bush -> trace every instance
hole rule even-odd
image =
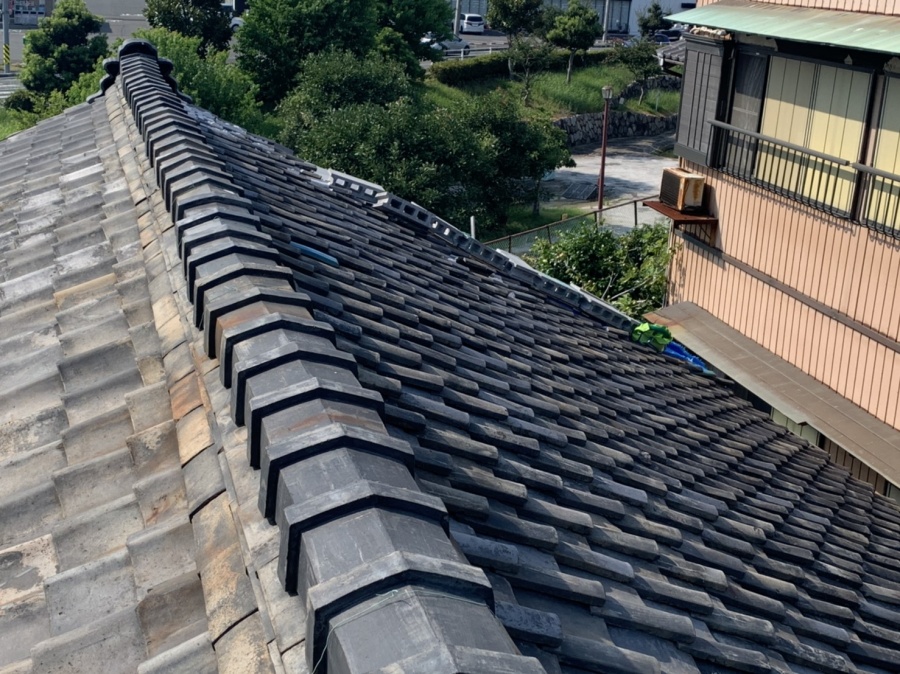
[[[41,102],[39,97],[26,89],[19,89],[8,96],[5,100],[3,104],[6,109],[19,112],[34,113],[40,108]]]
[[[505,51],[462,60],[450,60],[434,63],[429,71],[429,77],[449,86],[457,86],[475,80],[509,76],[508,57]],[[608,52],[600,51],[584,53],[576,55],[575,62],[580,68],[605,63],[608,58]],[[570,55],[569,51],[560,49],[552,52],[549,59],[547,70],[554,71],[563,71],[567,69]]]

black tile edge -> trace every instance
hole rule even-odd
[[[293,505],[289,505],[283,509],[280,523],[282,552],[279,556],[278,573],[286,590],[291,593],[300,592],[305,598],[309,589],[305,584],[310,579],[300,579],[298,574],[303,536],[308,531],[323,526],[343,517],[373,508],[411,514],[442,523],[448,515],[441,499],[416,490],[365,480],[360,480]]]
[[[456,596],[463,600],[485,604],[493,611],[493,597],[492,588],[481,570],[469,565],[416,554],[396,552],[310,589],[307,596],[307,663],[311,670],[318,665],[324,664],[327,672],[327,655],[325,651],[331,622],[347,611],[367,600],[405,586],[415,586]],[[461,602],[456,619],[465,620],[465,604]]]
[[[280,279],[290,286],[293,278],[290,270],[270,260],[259,257],[257,261],[247,260],[241,263],[230,265],[211,274],[196,279],[193,287],[188,288],[194,308],[193,320],[196,327],[201,328],[208,326],[210,329],[214,328],[214,323],[204,324],[203,320],[205,313],[205,294],[211,290],[230,281],[243,276],[261,278]],[[298,297],[306,297],[298,293]],[[239,302],[239,297],[234,299]]]
[[[348,354],[337,349],[326,350],[315,344],[301,344],[293,342],[237,362],[233,369],[231,392],[231,405],[236,425],[241,426],[245,424],[245,407],[249,401],[246,398],[246,383],[248,379],[284,364],[297,360],[331,365],[349,371],[354,377],[358,377],[358,368],[356,360]]]
[[[385,434],[374,432],[363,428],[337,423],[331,423],[303,433],[299,433],[284,441],[269,446],[261,456],[261,465],[259,505],[261,511],[272,520],[276,519],[277,486],[280,472],[287,467],[311,457],[337,449],[349,449],[381,456],[398,461],[410,469],[414,460],[413,452],[408,444]]]

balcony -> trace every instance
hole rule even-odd
[[[900,238],[900,176],[757,133],[741,129],[719,121],[710,121],[714,134],[712,168],[829,214],[846,219],[894,238]]]

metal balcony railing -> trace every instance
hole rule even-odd
[[[833,215],[847,217],[851,216],[857,173],[856,167],[847,160],[754,132],[744,130],[719,121],[711,121],[716,135],[714,167],[723,172]]]
[[[853,168],[857,170],[860,176],[858,190],[858,208],[856,220],[861,224],[869,228],[900,239],[900,176],[868,166],[854,163]]]

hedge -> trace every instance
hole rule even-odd
[[[454,86],[470,81],[504,76],[508,75],[508,56],[504,51],[465,59],[450,59],[434,63],[429,70],[428,76],[446,85]],[[576,54],[576,65],[582,67],[592,66],[605,62],[611,52],[607,51],[595,51]],[[553,52],[550,59],[547,70],[556,71],[565,71],[568,65],[569,51],[560,49]]]

